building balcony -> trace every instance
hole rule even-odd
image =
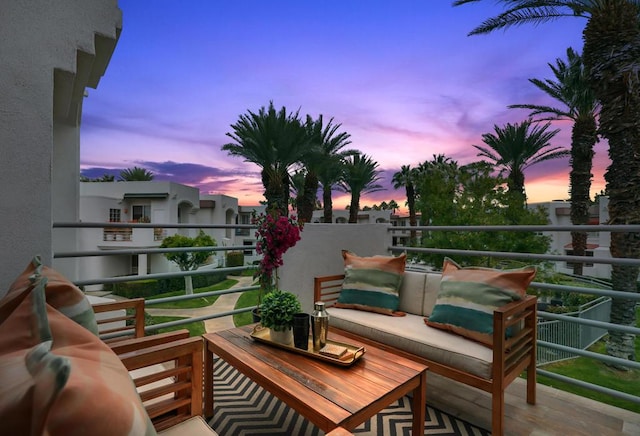
[[[161,227],[153,228],[139,228],[105,227],[102,232],[102,243],[107,242],[111,246],[115,247],[120,246],[159,246],[167,235],[167,230]]]
[[[304,311],[310,312],[313,302],[312,288],[314,276],[338,273],[343,269],[340,249],[348,249],[362,255],[383,254],[405,251],[411,256],[427,252],[445,254],[451,257],[473,254],[532,262],[539,260],[563,265],[567,262],[577,262],[576,257],[548,254],[477,252],[449,249],[444,247],[434,248],[401,247],[393,244],[395,234],[394,227],[380,224],[337,226],[330,224],[307,224],[302,234],[302,240],[284,255],[284,266],[280,268],[280,288],[294,289],[300,297]],[[601,435],[640,434],[640,414],[624,409],[608,405],[538,383],[536,405],[526,404],[524,380],[517,380],[505,390],[505,434],[512,435]],[[607,319],[582,317],[574,314],[558,314],[539,309],[540,326],[538,330],[538,375],[583,387],[588,391],[596,391],[640,405],[640,397],[613,389],[605,389],[569,377],[557,376],[544,369],[549,360],[582,357],[599,361],[601,356],[586,350],[592,340],[585,337],[587,331],[596,331],[596,336],[601,337],[611,328],[616,328]],[[430,405],[485,429],[491,428],[491,395],[435,374],[429,374],[427,378],[427,400]],[[587,283],[578,288],[535,281],[531,286],[543,292],[565,295],[574,292],[583,292],[597,296],[603,304],[620,295],[618,291],[592,287]],[[77,281],[77,285],[84,286],[158,277],[179,277],[206,273],[201,272],[160,272],[143,276],[99,277]],[[206,319],[227,320],[220,324],[221,328],[233,326],[232,315],[238,311],[250,311],[252,307],[210,312]],[[597,255],[588,259],[590,263],[610,265],[616,263],[640,265],[640,260],[604,258]],[[236,272],[247,267],[208,269],[210,273],[223,271]],[[640,373],[640,364],[631,361],[631,371]],[[167,325],[160,324],[148,327],[149,334]],[[524,226],[518,230],[539,232],[541,229]],[[626,293],[628,297],[640,303],[640,295]],[[218,250],[237,250],[241,247],[214,247]],[[230,291],[212,291],[210,295],[226,295]],[[611,231],[601,224],[597,230],[602,233]],[[439,229],[422,227],[419,231],[436,231]],[[148,253],[162,252],[157,248],[149,248]],[[147,300],[147,305],[152,308],[155,300]],[[423,268],[419,263],[413,263],[410,267]],[[238,293],[244,292],[253,288],[239,288]],[[598,304],[598,311],[609,310]],[[65,253],[63,257],[74,257],[73,253]],[[191,321],[172,321],[173,325]],[[75,257],[83,258],[83,253],[76,253]],[[400,232],[410,230],[406,228],[397,228]],[[133,228],[132,236],[136,230],[154,230]],[[635,334],[640,334],[640,329],[635,328]],[[635,225],[633,232],[640,231]],[[581,341],[566,341],[577,338]],[[185,296],[172,298],[193,298]],[[479,228],[471,231],[483,231]]]

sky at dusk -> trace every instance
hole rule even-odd
[[[330,119],[351,135],[351,147],[362,151],[379,163],[383,185],[390,189],[363,196],[361,206],[392,200],[403,206],[406,199],[404,191],[391,188],[391,177],[403,165],[416,166],[438,154],[445,154],[463,165],[480,159],[471,144],[483,145],[481,135],[502,126],[527,119],[528,110],[506,108],[511,104],[528,103],[558,106],[527,80],[553,78],[548,64],[565,57],[568,46],[582,52],[582,32],[586,19],[566,18],[536,27],[527,25],[479,36],[466,36],[474,27],[501,10],[491,0],[453,8],[451,0],[324,0],[319,2],[274,0],[119,0],[123,16],[123,30],[108,68],[97,89],[90,89],[84,103],[81,133],[81,169],[84,176],[97,177],[137,165],[153,172],[156,180],[169,180],[197,187],[204,193],[221,193],[237,197],[241,205],[253,205],[264,199],[258,167],[220,150],[231,139],[225,135],[242,114],[257,110],[273,101],[276,108]],[[525,173],[529,203],[569,198],[569,158],[532,166]],[[608,164],[605,142],[596,146],[592,194],[604,188],[603,172]],[[570,148],[571,122],[554,122],[562,130],[551,144]],[[334,192],[334,208],[343,208],[349,201],[348,194]]]

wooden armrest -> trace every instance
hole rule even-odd
[[[108,344],[115,353],[119,355],[133,351],[165,343],[170,343],[177,340],[188,338],[191,333],[186,329],[179,330],[138,338],[131,338]]]
[[[91,305],[95,314],[119,311],[129,309],[134,313],[123,316],[101,317],[96,319],[101,335],[120,332],[131,332],[131,335],[124,337],[142,337],[146,334],[144,330],[145,324],[144,314],[145,304],[145,300],[142,298],[130,299],[104,303],[98,303]],[[124,325],[113,328],[105,329],[100,326],[108,323],[119,323]],[[116,338],[107,341],[114,341],[121,340],[121,338]],[[130,320],[134,325],[126,325]]]
[[[122,354],[118,356],[129,371],[139,370],[143,368],[148,368],[154,371],[136,371],[132,374],[133,380],[140,393],[141,398],[156,430],[160,431],[193,417],[202,415],[203,393],[203,337],[190,337],[156,345]],[[155,383],[154,387],[143,388],[151,383]]]
[[[496,379],[503,380],[506,386],[525,369],[535,371],[537,328],[537,297],[526,295],[523,299],[508,304],[495,310],[493,318],[493,372],[494,384]],[[515,329],[511,336],[507,339],[507,332],[508,328]]]

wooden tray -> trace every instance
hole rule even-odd
[[[250,336],[255,340],[261,342],[278,347],[283,349],[342,366],[350,366],[363,356],[366,350],[364,347],[359,347],[351,344],[335,341],[328,339],[327,343],[346,347],[347,351],[346,355],[340,358],[336,358],[322,354],[313,350],[313,344],[310,337],[307,351],[297,348],[292,344],[284,344],[272,341],[270,335],[270,329],[257,324],[254,328]]]

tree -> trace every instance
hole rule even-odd
[[[288,113],[284,106],[277,112],[272,101],[267,108],[263,107],[256,113],[249,111],[245,114],[241,115],[236,123],[231,125],[233,132],[226,133],[234,142],[223,145],[221,149],[227,151],[229,155],[242,157],[247,161],[258,165],[261,169],[261,178],[265,190],[264,195],[267,202],[267,210],[271,213],[288,214],[289,194],[289,169],[295,164],[301,161],[306,149],[307,138],[305,129],[300,120],[298,113]]]
[[[214,252],[213,250],[208,250],[204,251],[180,252],[168,252],[163,254],[168,260],[176,263],[181,271],[188,271],[195,270],[206,263],[207,261]],[[178,234],[164,238],[160,248],[166,248],[197,247],[216,247],[216,241],[201,230],[195,238],[191,238]],[[186,294],[193,294],[192,276],[185,276],[185,290]]]
[[[144,168],[134,166],[133,168],[129,168],[125,169],[120,172],[120,181],[152,181],[154,178],[154,174],[150,171]]]
[[[421,210],[422,219],[425,224],[432,226],[437,219],[436,213],[452,214],[460,172],[457,162],[442,154],[434,155],[431,161],[425,161],[419,165],[414,175],[414,181],[416,188],[416,208]]]
[[[345,132],[337,132],[342,124],[333,124],[333,117],[324,125],[322,113],[315,121],[308,114],[305,126],[309,147],[303,158],[303,164],[306,169],[303,194],[298,205],[298,217],[301,222],[310,222],[317,202],[317,193],[324,167],[334,165],[334,157],[343,153],[342,149],[350,143],[349,134]],[[331,207],[331,189],[328,190],[329,201],[327,202],[323,186],[323,201]]]
[[[391,210],[394,215],[399,206],[394,199],[392,199],[388,202],[387,206],[388,210]]]
[[[547,131],[551,123],[540,126],[536,125],[532,127],[532,120],[528,119],[522,122],[513,124],[507,123],[504,128],[494,125],[495,134],[489,133],[482,135],[483,141],[488,147],[473,145],[479,151],[478,156],[486,158],[496,166],[507,172],[507,184],[510,194],[514,199],[511,205],[522,208],[526,202],[524,170],[532,165],[549,160],[567,156],[570,152],[558,146],[551,147],[549,142],[560,130]]]
[[[486,162],[476,162],[461,167],[454,161],[447,158],[445,167],[434,157],[434,161],[425,164],[426,170],[419,173],[415,180],[416,189],[419,193],[417,206],[423,215],[428,217],[430,225],[436,226],[449,225],[499,225],[512,224],[514,214],[508,212],[509,202],[514,200],[504,189],[505,180],[500,176],[493,176],[494,167]],[[534,233],[508,232],[487,232],[436,231],[424,233],[419,246],[468,250],[538,253],[546,253],[550,243],[550,238]],[[526,208],[517,208],[515,214],[517,220],[514,224],[547,224],[546,214],[541,211],[532,211]],[[500,260],[475,256],[461,256],[459,261],[471,265],[494,266]],[[426,254],[419,257],[438,269],[442,264],[445,255],[436,254]]]
[[[99,178],[94,178],[92,179],[86,176],[81,175],[80,177],[80,181],[83,182],[114,182],[115,180],[115,176],[113,175],[107,174],[103,174],[103,176]]]
[[[407,199],[407,205],[409,213],[409,223],[410,227],[417,227],[416,207],[415,204],[416,198],[415,194],[414,181],[416,171],[409,166],[411,165],[402,165],[400,171],[393,174],[392,181],[394,189],[398,189],[404,186]],[[416,230],[410,230],[410,238],[412,245],[415,241],[416,237]]]
[[[567,119],[573,121],[571,148],[570,196],[571,208],[571,220],[573,225],[583,225],[588,224],[589,216],[592,160],[594,155],[594,147],[598,139],[596,117],[598,109],[597,101],[588,81],[580,55],[568,47],[567,52],[567,62],[559,58],[556,61],[556,66],[548,64],[555,76],[555,80],[528,79],[535,86],[562,104],[562,107],[556,107],[526,104],[509,105],[510,108],[521,108],[532,109],[530,116],[544,115],[538,121],[563,120]],[[583,231],[571,231],[573,255],[580,256],[586,256],[587,233]],[[583,264],[575,261],[573,268],[574,275],[583,275]]]
[[[640,198],[637,194],[640,190],[640,92],[638,92],[637,61],[640,57],[640,3],[636,0],[539,0],[534,2],[501,0],[507,9],[495,18],[488,19],[469,34],[479,34],[526,23],[538,24],[562,17],[579,17],[588,19],[583,35],[584,42],[583,59],[589,82],[600,104],[599,123],[599,133],[608,140],[610,164],[605,174],[606,189],[609,194],[609,224],[640,224]],[[612,257],[636,259],[640,257],[640,236],[633,232],[612,232],[610,250]],[[612,356],[630,360],[636,360],[633,334],[610,330],[606,353]],[[637,278],[640,270],[637,266],[613,264],[611,277],[613,289],[629,292],[637,292]],[[610,318],[612,323],[630,326],[635,325],[635,302],[627,299],[613,298]],[[454,6],[480,0],[456,0]]]
[[[341,128],[341,124],[333,124],[333,118],[330,119],[326,126],[323,125],[323,117],[321,114],[318,119],[307,124],[308,128],[308,134],[313,138],[313,142],[319,145],[317,149],[318,155],[312,155],[313,161],[316,165],[314,168],[317,179],[316,188],[314,195],[317,193],[318,184],[322,185],[323,197],[322,195],[323,211],[323,222],[332,223],[332,189],[338,182],[342,174],[343,158],[358,152],[355,150],[344,149],[351,143],[350,136],[347,132],[337,132]]]
[[[350,210],[348,223],[357,223],[357,217],[359,209],[360,198],[362,194],[375,192],[383,189],[383,187],[376,183],[380,180],[379,171],[377,170],[378,164],[365,154],[355,154],[345,158],[344,170],[339,185],[340,189],[351,194]]]

